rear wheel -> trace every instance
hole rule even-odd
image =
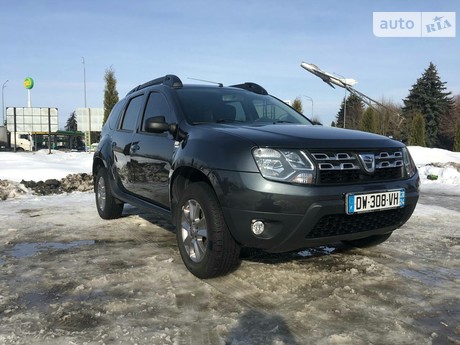
[[[109,183],[108,178],[107,170],[104,168],[100,168],[97,172],[96,178],[94,183],[94,187],[96,202],[97,209],[99,214],[101,218],[106,219],[113,219],[118,218],[121,216],[123,209],[123,204],[119,201],[113,196],[111,187]]]
[[[239,256],[240,248],[231,235],[229,230],[224,220],[223,215],[215,195],[210,186],[203,182],[198,182],[190,185],[183,193],[178,204],[178,211],[176,214],[176,234],[179,250],[183,261],[188,270],[193,274],[199,278],[205,279],[227,274],[236,267],[239,262]]]
[[[375,246],[380,244],[387,240],[391,235],[393,233],[391,232],[386,234],[380,235],[375,235],[360,239],[354,240],[342,241],[345,243],[353,246],[362,248]]]

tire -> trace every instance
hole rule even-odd
[[[113,196],[111,187],[108,178],[108,174],[106,169],[102,167],[97,171],[96,178],[94,184],[94,189],[95,193],[96,203],[97,210],[101,218],[106,219],[115,219],[121,217],[123,209],[123,203],[118,200]]]
[[[378,245],[384,242],[391,236],[392,232],[389,233],[381,235],[375,235],[360,239],[354,240],[342,241],[347,244],[355,247],[362,248],[370,247]]]
[[[209,185],[203,182],[197,182],[188,186],[180,197],[176,214],[176,234],[179,250],[183,261],[188,270],[198,278],[205,279],[220,276],[227,274],[236,268],[239,263],[239,259],[240,247],[232,237],[226,224],[220,207],[214,192]]]

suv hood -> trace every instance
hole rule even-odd
[[[247,125],[243,126],[225,125],[220,125],[213,126],[213,131],[224,132],[229,135],[240,137],[253,142],[255,146],[266,147],[300,148],[317,149],[328,149],[347,148],[351,149],[368,148],[382,148],[403,147],[402,143],[384,136],[353,130],[330,127],[287,124]]]

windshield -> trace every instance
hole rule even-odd
[[[209,123],[287,123],[312,125],[312,123],[305,117],[283,102],[271,96],[258,94],[244,90],[228,88],[187,87],[177,90],[177,94],[187,121],[192,124]]]

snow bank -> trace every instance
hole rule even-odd
[[[65,152],[53,150],[52,154],[48,154],[48,150],[41,150],[36,152],[0,152],[0,180],[7,180],[17,182],[24,180],[44,181],[48,179],[61,179],[70,174],[86,173],[91,174],[92,161],[93,157],[92,153],[80,152]],[[409,149],[419,171],[422,183],[422,192],[434,192],[451,195],[460,195],[460,152],[452,152],[447,150],[426,148],[415,146],[410,146]],[[431,175],[437,176],[437,180],[431,180],[427,178]]]
[[[427,165],[433,163],[447,163],[451,162],[460,163],[460,152],[454,152],[442,149],[432,148],[428,148],[417,146],[409,146],[408,148],[416,164],[420,166]]]
[[[437,193],[449,195],[460,195],[460,152],[453,152],[446,150],[434,148],[427,148],[416,146],[409,146],[409,150],[417,166],[422,183],[421,188],[421,192]],[[434,180],[428,179],[430,178],[437,178]]]
[[[25,180],[44,181],[48,179],[61,179],[65,177],[69,174],[86,173],[91,174],[93,154],[85,152],[64,152],[56,150],[52,150],[52,154],[48,154],[48,150],[40,150],[36,152],[0,152],[0,179],[18,182]]]

